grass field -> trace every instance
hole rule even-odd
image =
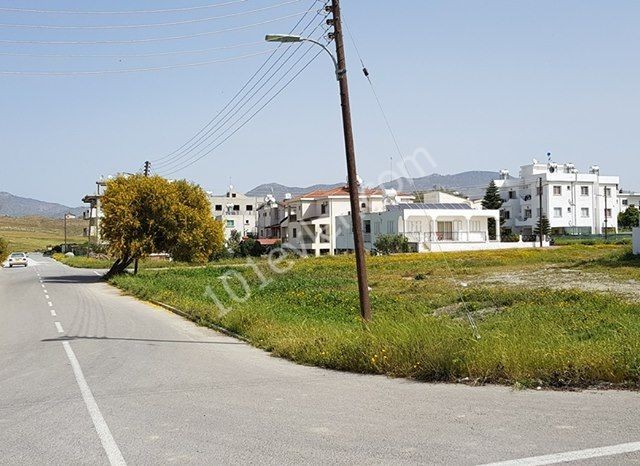
[[[116,286],[143,299],[158,300],[183,309],[198,323],[220,325],[249,339],[256,346],[296,362],[340,370],[411,378],[426,381],[460,381],[553,387],[583,387],[604,384],[633,388],[640,388],[640,306],[634,297],[640,282],[640,261],[624,246],[602,245],[594,246],[570,246],[543,251],[521,250],[446,254],[406,255],[368,258],[374,321],[364,326],[358,316],[358,298],[352,257],[331,257],[294,261],[292,270],[283,274],[272,273],[263,260],[256,268],[216,267],[162,271],[142,271],[138,277],[124,276],[112,280]],[[225,286],[242,299],[232,299]],[[220,278],[229,273],[237,274],[231,279]],[[216,301],[226,309],[223,313]]]
[[[9,243],[9,251],[22,251],[27,252],[44,251],[49,245],[58,245],[64,242],[64,219],[51,219],[39,217],[24,217],[20,218],[6,217],[0,217],[0,236],[6,239]],[[87,239],[82,236],[83,229],[87,223],[79,218],[74,220],[68,220],[68,239],[69,243],[85,243]]]

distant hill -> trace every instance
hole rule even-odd
[[[71,208],[60,204],[47,202],[33,199],[20,197],[4,192],[0,192],[0,216],[18,217],[35,216],[49,218],[59,218],[63,217],[65,213],[69,212],[77,216],[82,214],[85,208],[81,207]]]
[[[379,186],[383,188],[394,188],[406,192],[412,192],[414,188],[420,191],[432,190],[437,188],[455,190],[466,196],[474,198],[482,197],[490,181],[499,178],[499,173],[488,171],[471,171],[462,173],[450,175],[435,174],[415,179],[400,178]],[[329,189],[344,185],[346,183],[320,184],[307,187],[290,187],[275,183],[269,183],[258,186],[245,194],[251,196],[262,197],[272,193],[276,199],[283,199],[286,193],[290,193],[295,196],[321,189]]]

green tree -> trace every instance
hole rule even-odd
[[[551,233],[551,228],[550,223],[546,215],[543,215],[538,221],[536,226],[534,230],[534,234],[539,237],[541,233],[541,231],[543,236],[547,236]]]
[[[491,210],[500,210],[503,204],[503,200],[500,196],[499,190],[497,186],[493,180],[492,180],[486,190],[485,196],[482,201],[482,205],[484,209]],[[489,237],[494,241],[497,237],[497,227],[495,219],[491,218],[488,221]],[[501,218],[501,224],[505,221]]]
[[[109,181],[102,202],[104,218],[101,224],[102,235],[108,243],[109,252],[117,259],[107,276],[123,273],[134,260],[159,252],[168,252],[175,260],[194,262],[204,262],[224,245],[222,225],[213,218],[207,196],[201,188],[184,181],[171,182],[159,176],[149,177],[135,175],[126,177],[122,176]]]
[[[9,252],[8,247],[8,243],[4,238],[0,237],[0,262],[4,260],[7,256]]]
[[[618,215],[618,222],[619,228],[624,229],[631,229],[640,226],[640,210],[636,207],[632,205],[628,207],[626,211],[622,212]]]

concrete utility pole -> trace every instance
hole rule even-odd
[[[69,214],[70,213],[65,213],[64,216],[64,249],[63,253],[66,254],[68,251],[67,229],[67,221]]]
[[[340,0],[332,0],[332,6],[334,35],[338,65],[338,75],[340,90],[344,136],[347,162],[348,184],[350,196],[352,218],[357,271],[361,313],[362,318],[367,321],[371,319],[371,313],[364,244],[360,208],[359,188],[356,168],[355,151],[350,104],[343,31],[341,15]]]
[[[149,161],[145,161],[144,166],[144,177],[148,177],[150,173],[150,168],[151,164]],[[134,261],[134,275],[138,275],[139,259],[136,257]]]
[[[543,181],[541,177],[539,180],[538,192],[539,202],[539,225],[540,247],[543,248],[543,214]]]
[[[605,206],[604,215],[605,219],[604,220],[605,227],[604,232],[605,240],[608,239],[608,189],[606,185],[604,188],[604,202]]]

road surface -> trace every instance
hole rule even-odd
[[[98,281],[95,271],[72,269],[35,254],[30,268],[0,269],[0,464],[328,464],[480,464],[515,461],[507,464],[555,464],[571,459],[580,464],[640,464],[640,394],[630,392],[581,392],[515,391],[502,387],[473,387],[423,383],[334,372],[295,365],[187,321],[164,310],[137,301]]]

